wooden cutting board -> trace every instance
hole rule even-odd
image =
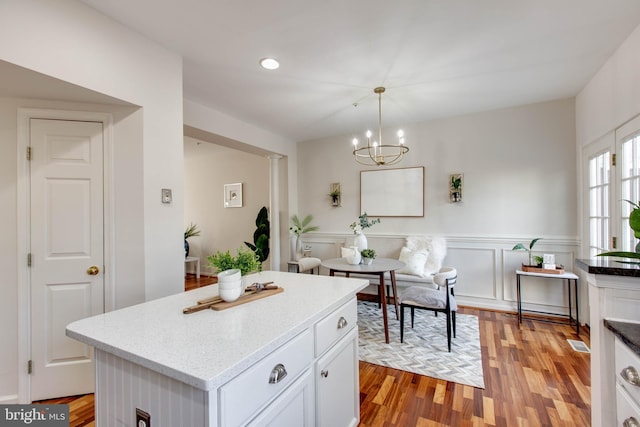
[[[260,299],[283,292],[285,288],[279,287],[275,289],[263,290],[258,292],[247,294],[241,296],[236,300],[232,302],[226,302],[224,301],[216,303],[210,306],[212,309],[218,311],[223,310],[240,305],[253,301]]]

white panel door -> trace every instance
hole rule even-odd
[[[103,233],[103,123],[58,120],[30,119],[31,160],[30,164],[31,244],[31,344],[32,374],[30,378],[30,398],[35,400],[94,392],[93,348],[65,336],[65,328],[69,322],[104,312]]]

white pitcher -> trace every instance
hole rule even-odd
[[[348,264],[355,265],[360,264],[361,260],[361,256],[360,251],[359,251],[357,246],[351,246],[352,253],[348,257],[347,255],[347,260]]]

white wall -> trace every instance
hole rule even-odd
[[[123,111],[121,107],[79,106],[86,111],[108,111],[114,113],[114,180],[114,217],[112,226],[115,257],[110,268],[115,278],[114,298],[110,305],[115,308],[183,291],[183,157],[182,84],[181,57],[106,18],[81,3],[71,0],[52,2],[40,0],[5,0],[0,3],[0,39],[11,42],[0,43],[0,59],[63,81],[134,104],[140,108]],[[63,108],[68,106],[50,102],[3,100],[0,105],[3,114],[0,123],[0,160],[2,167],[0,174],[0,199],[4,205],[0,215],[2,236],[2,268],[0,310],[4,327],[0,332],[0,401],[15,403],[18,389],[17,373],[27,361],[17,361],[18,342],[25,337],[17,337],[17,271],[26,254],[16,253],[16,201],[17,193],[16,112],[18,107]],[[167,206],[160,203],[160,188],[173,188],[174,203]]]
[[[297,204],[298,186],[296,173],[297,157],[297,148],[295,142],[202,105],[185,99],[184,104],[184,115],[185,135],[249,153],[267,156],[273,154],[284,156],[278,161],[279,183],[278,189],[280,205],[278,213],[270,209],[270,218],[272,225],[276,214],[280,224],[280,266],[273,269],[286,269],[286,262],[289,258],[288,239],[288,217],[297,211]],[[263,177],[267,182],[271,177],[267,175]]]
[[[448,119],[403,126],[410,151],[397,167],[425,166],[425,218],[385,218],[370,231],[376,233],[436,233],[451,236],[513,237],[540,236],[575,238],[576,187],[574,103],[571,98]],[[302,214],[313,213],[322,232],[350,232],[348,226],[359,215],[359,172],[375,168],[360,166],[353,159],[349,137],[344,136],[299,144],[299,205]],[[448,192],[449,175],[455,173],[464,173],[463,203],[450,203]],[[343,207],[332,207],[328,195],[331,182],[341,182]]]
[[[143,151],[142,164],[137,164],[143,175],[142,192],[130,195],[143,201],[143,222],[137,225],[144,229],[144,263],[146,275],[145,298],[151,299],[180,291],[182,272],[182,231],[183,201],[182,122],[182,62],[179,56],[127,29],[79,2],[68,0],[53,3],[40,0],[7,0],[0,3],[0,38],[14,42],[0,44],[0,59],[137,105],[142,107],[141,141],[128,141],[134,144],[141,142]],[[171,188],[175,189],[173,204],[169,206],[160,204],[160,188]]]
[[[248,250],[244,242],[253,243],[253,234],[256,228],[255,220],[259,210],[264,206],[269,207],[269,180],[264,178],[269,177],[269,159],[264,156],[255,155],[185,137],[184,146],[185,172],[185,228],[191,223],[195,223],[201,231],[201,235],[189,239],[190,256],[201,257],[201,271],[205,273],[214,273],[208,266],[207,257],[215,252],[229,250],[233,255],[239,247]],[[243,183],[243,208],[224,208],[223,203],[223,192],[224,184]],[[265,269],[269,266],[268,261],[264,265]]]
[[[516,242],[526,242],[535,237],[543,237],[535,249],[556,254],[558,260],[571,270],[578,246],[575,142],[575,115],[573,99],[566,99],[404,126],[409,153],[397,167],[425,166],[425,216],[421,218],[386,218],[367,231],[372,248],[399,247],[395,236],[403,237],[410,234],[443,235],[449,240],[449,253],[444,262],[457,267],[460,277],[456,292],[461,302],[481,307],[515,310],[515,270],[526,258],[524,253],[510,250]],[[302,215],[312,213],[320,230],[304,238],[314,248],[314,255],[323,258],[339,256],[335,248],[352,238],[349,226],[359,215],[359,171],[367,169],[354,161],[349,136],[345,136],[301,143],[298,147],[298,164],[299,210]],[[566,304],[560,285],[548,284],[535,292],[527,291],[525,301],[562,313]],[[448,194],[449,175],[454,173],[464,173],[463,202],[450,204]],[[333,207],[328,193],[332,182],[341,182],[343,207]],[[394,134],[390,128],[385,134]]]
[[[640,54],[640,27],[639,25],[603,66],[576,97],[576,129],[578,148],[591,143],[608,132],[613,130],[640,113]]]

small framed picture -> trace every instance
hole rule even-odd
[[[224,207],[227,208],[238,207],[242,207],[243,205],[242,183],[236,183],[232,184],[224,184]]]

